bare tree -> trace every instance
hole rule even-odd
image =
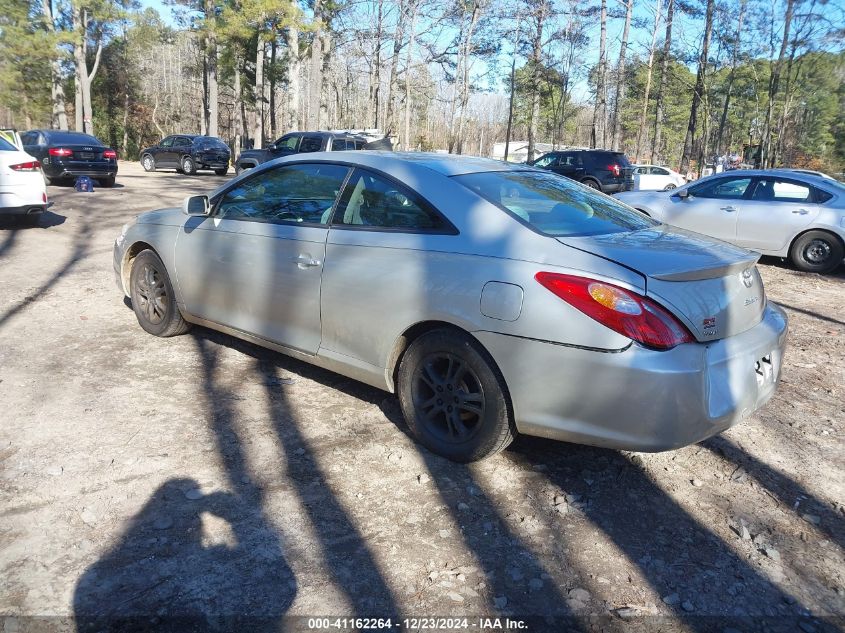
[[[647,75],[643,98],[643,102],[639,121],[635,151],[635,160],[639,163],[642,146],[643,136],[645,131],[653,69],[654,54],[658,29],[661,18],[662,0],[656,0],[655,5],[655,17],[652,37],[649,49],[649,53],[647,65]]]
[[[662,54],[660,79],[656,99],[656,106],[651,162],[656,165],[661,149],[661,137],[663,122],[663,106],[665,89],[668,76],[669,61],[671,54],[672,31],[675,0],[668,0],[666,22],[666,27]]]
[[[621,139],[621,126],[620,109],[625,98],[625,90],[626,84],[625,71],[626,59],[631,22],[633,10],[633,0],[626,0],[626,6],[625,21],[623,31],[618,65],[617,68],[617,86],[612,121],[612,149],[618,151]]]
[[[705,27],[701,52],[699,59],[689,121],[686,133],[680,165],[680,171],[685,174],[688,170],[693,150],[693,145],[697,128],[697,115],[702,99],[706,98],[705,91],[705,84],[706,70],[708,61],[709,47],[712,31],[715,0],[707,0],[705,15]],[[699,160],[698,170],[701,174],[702,166]]]
[[[596,94],[590,143],[591,147],[606,146],[607,120],[606,86],[607,72],[607,51],[606,47],[607,33],[607,0],[601,0],[600,17],[600,46],[596,82]]]
[[[772,122],[774,107],[778,92],[783,61],[787,48],[794,8],[795,0],[787,0],[782,41],[778,57],[771,70],[768,92],[768,100],[762,138],[760,162],[763,169],[771,166],[771,152]]]

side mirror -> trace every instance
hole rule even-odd
[[[208,216],[210,212],[210,205],[208,197],[204,195],[186,197],[183,203],[183,212],[189,216]]]
[[[688,190],[687,189],[684,189],[680,190],[675,194],[678,198],[682,200],[686,200],[689,196],[690,195]]]

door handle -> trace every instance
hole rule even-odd
[[[727,206],[725,207],[721,207],[721,210],[728,212],[736,212],[737,210],[735,207],[731,206]]]
[[[792,213],[794,214],[805,215],[809,213],[807,210],[802,208],[802,209],[793,210]]]
[[[305,269],[309,267],[319,266],[321,264],[320,260],[314,259],[309,255],[306,254],[302,254],[298,256],[290,259],[296,263],[300,269]]]

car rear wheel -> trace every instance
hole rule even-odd
[[[664,190],[672,190],[677,188],[677,185],[673,183],[670,183],[665,186]]]
[[[114,176],[109,178],[102,178],[98,180],[101,186],[108,188],[114,187],[116,180]]]
[[[479,460],[497,453],[509,445],[516,435],[503,380],[492,359],[475,339],[457,330],[439,329],[422,335],[411,344],[401,360],[398,375],[398,391],[401,408],[408,424],[418,441],[433,452],[454,461],[464,463]]]
[[[186,333],[190,326],[183,318],[176,303],[173,289],[164,265],[154,251],[148,249],[141,252],[133,261],[130,279],[130,293],[132,306],[139,323],[144,330],[156,336],[168,337]]]
[[[194,160],[189,156],[184,156],[181,162],[181,171],[187,175],[194,175],[196,172],[196,166]]]
[[[601,188],[598,182],[594,180],[589,179],[582,181],[582,185],[583,184],[588,187],[595,190],[601,190]]]
[[[225,176],[228,172],[228,166],[227,168],[215,169],[215,174],[219,176]]]
[[[147,154],[142,159],[142,165],[146,172],[154,172],[156,169],[155,159],[151,155]]]
[[[840,240],[835,236],[827,232],[818,230],[811,230],[798,237],[793,244],[790,250],[790,258],[794,265],[800,270],[807,272],[825,273],[833,271],[841,264],[845,255],[845,248]]]

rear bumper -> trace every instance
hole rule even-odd
[[[46,205],[42,203],[38,203],[40,204],[26,205],[14,207],[0,206],[0,215],[31,215],[43,213],[46,209]]]
[[[635,344],[616,352],[593,351],[486,332],[475,333],[498,363],[510,392],[518,431],[526,434],[611,448],[651,452],[674,449],[697,442],[719,433],[747,418],[770,399],[779,380],[787,333],[786,314],[778,306],[768,305],[758,326],[736,336],[706,344],[697,343],[685,344],[668,351],[649,350]]]
[[[52,162],[43,166],[43,170],[46,175],[51,178],[68,178],[82,176],[88,176],[94,178],[108,178],[117,176],[118,168],[116,163],[105,163],[101,165],[95,164],[89,164],[82,166],[70,165]]]
[[[37,173],[37,177],[32,179],[32,184],[26,184],[9,186],[7,185],[0,189],[0,214],[13,215],[23,215],[42,212],[46,209],[45,194],[45,186],[41,175]]]
[[[630,191],[634,189],[634,181],[632,180],[630,181],[621,182],[613,183],[602,183],[601,188],[604,193],[616,193],[626,191]]]

